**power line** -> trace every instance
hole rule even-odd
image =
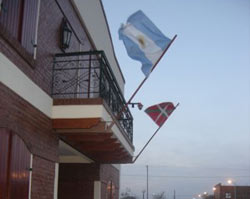
[[[178,176],[162,175],[151,175],[148,177],[164,178],[195,178],[199,179],[206,178],[228,178],[228,176]],[[145,177],[145,175],[140,175],[136,174],[138,175],[121,174],[121,176],[130,177]],[[250,178],[250,176],[231,176],[229,177],[236,178]]]
[[[161,165],[148,165],[153,168],[156,167],[161,167],[165,168],[164,167],[172,169],[172,168],[183,169],[181,168],[190,169],[200,169],[215,170],[235,170],[240,171],[238,170],[246,171],[250,171],[250,166],[249,164],[249,168],[238,168],[222,167],[207,167],[191,166],[177,166]],[[136,167],[136,166],[140,167],[144,167],[146,165],[138,164],[134,164],[136,165],[132,165],[130,166]]]

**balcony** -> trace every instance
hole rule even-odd
[[[108,163],[108,162],[117,163],[130,161],[132,158],[133,144],[133,118],[127,106],[120,88],[103,51],[92,51],[88,52],[84,52],[56,54],[54,59],[53,68],[52,95],[54,100],[53,112],[53,127],[63,140],[78,149],[78,150],[91,157],[96,161]],[[106,150],[108,153],[107,158],[102,158]],[[110,129],[108,128],[112,123],[116,125]],[[112,150],[114,155],[111,154]]]

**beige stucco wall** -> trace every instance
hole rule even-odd
[[[105,15],[102,8],[102,4],[101,4],[100,0],[72,0],[73,3],[87,29],[98,51],[99,50],[104,50],[105,53],[113,71],[114,75],[115,75],[122,92],[124,92],[124,87],[125,81],[124,83],[123,77],[120,70],[119,71],[119,66],[114,53],[112,41],[109,32],[109,30]]]

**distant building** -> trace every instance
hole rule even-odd
[[[221,183],[220,183],[215,186],[214,195],[214,199],[250,199],[250,186],[234,186],[230,185],[230,186],[221,185]]]

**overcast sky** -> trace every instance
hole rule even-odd
[[[172,39],[176,33],[177,38],[169,50],[158,65],[134,100],[143,102],[145,108],[151,105],[166,101],[170,101],[180,105],[171,116],[157,135],[134,165],[127,165],[122,167],[121,176],[121,192],[128,188],[134,193],[141,197],[141,191],[146,188],[146,165],[149,165],[149,195],[165,191],[169,199],[173,197],[173,190],[176,190],[177,199],[191,199],[205,191],[212,193],[212,186],[220,182],[226,184],[227,179],[231,178],[239,185],[250,184],[250,0],[128,0],[124,1],[112,0],[103,0],[117,58],[126,80],[125,94],[127,100],[137,87],[144,77],[140,69],[140,63],[128,57],[123,42],[118,39],[118,30],[121,24],[125,22],[131,14],[140,9],[145,13],[166,36]],[[157,128],[153,121],[142,111],[133,108],[134,124],[134,142],[136,155]]]

